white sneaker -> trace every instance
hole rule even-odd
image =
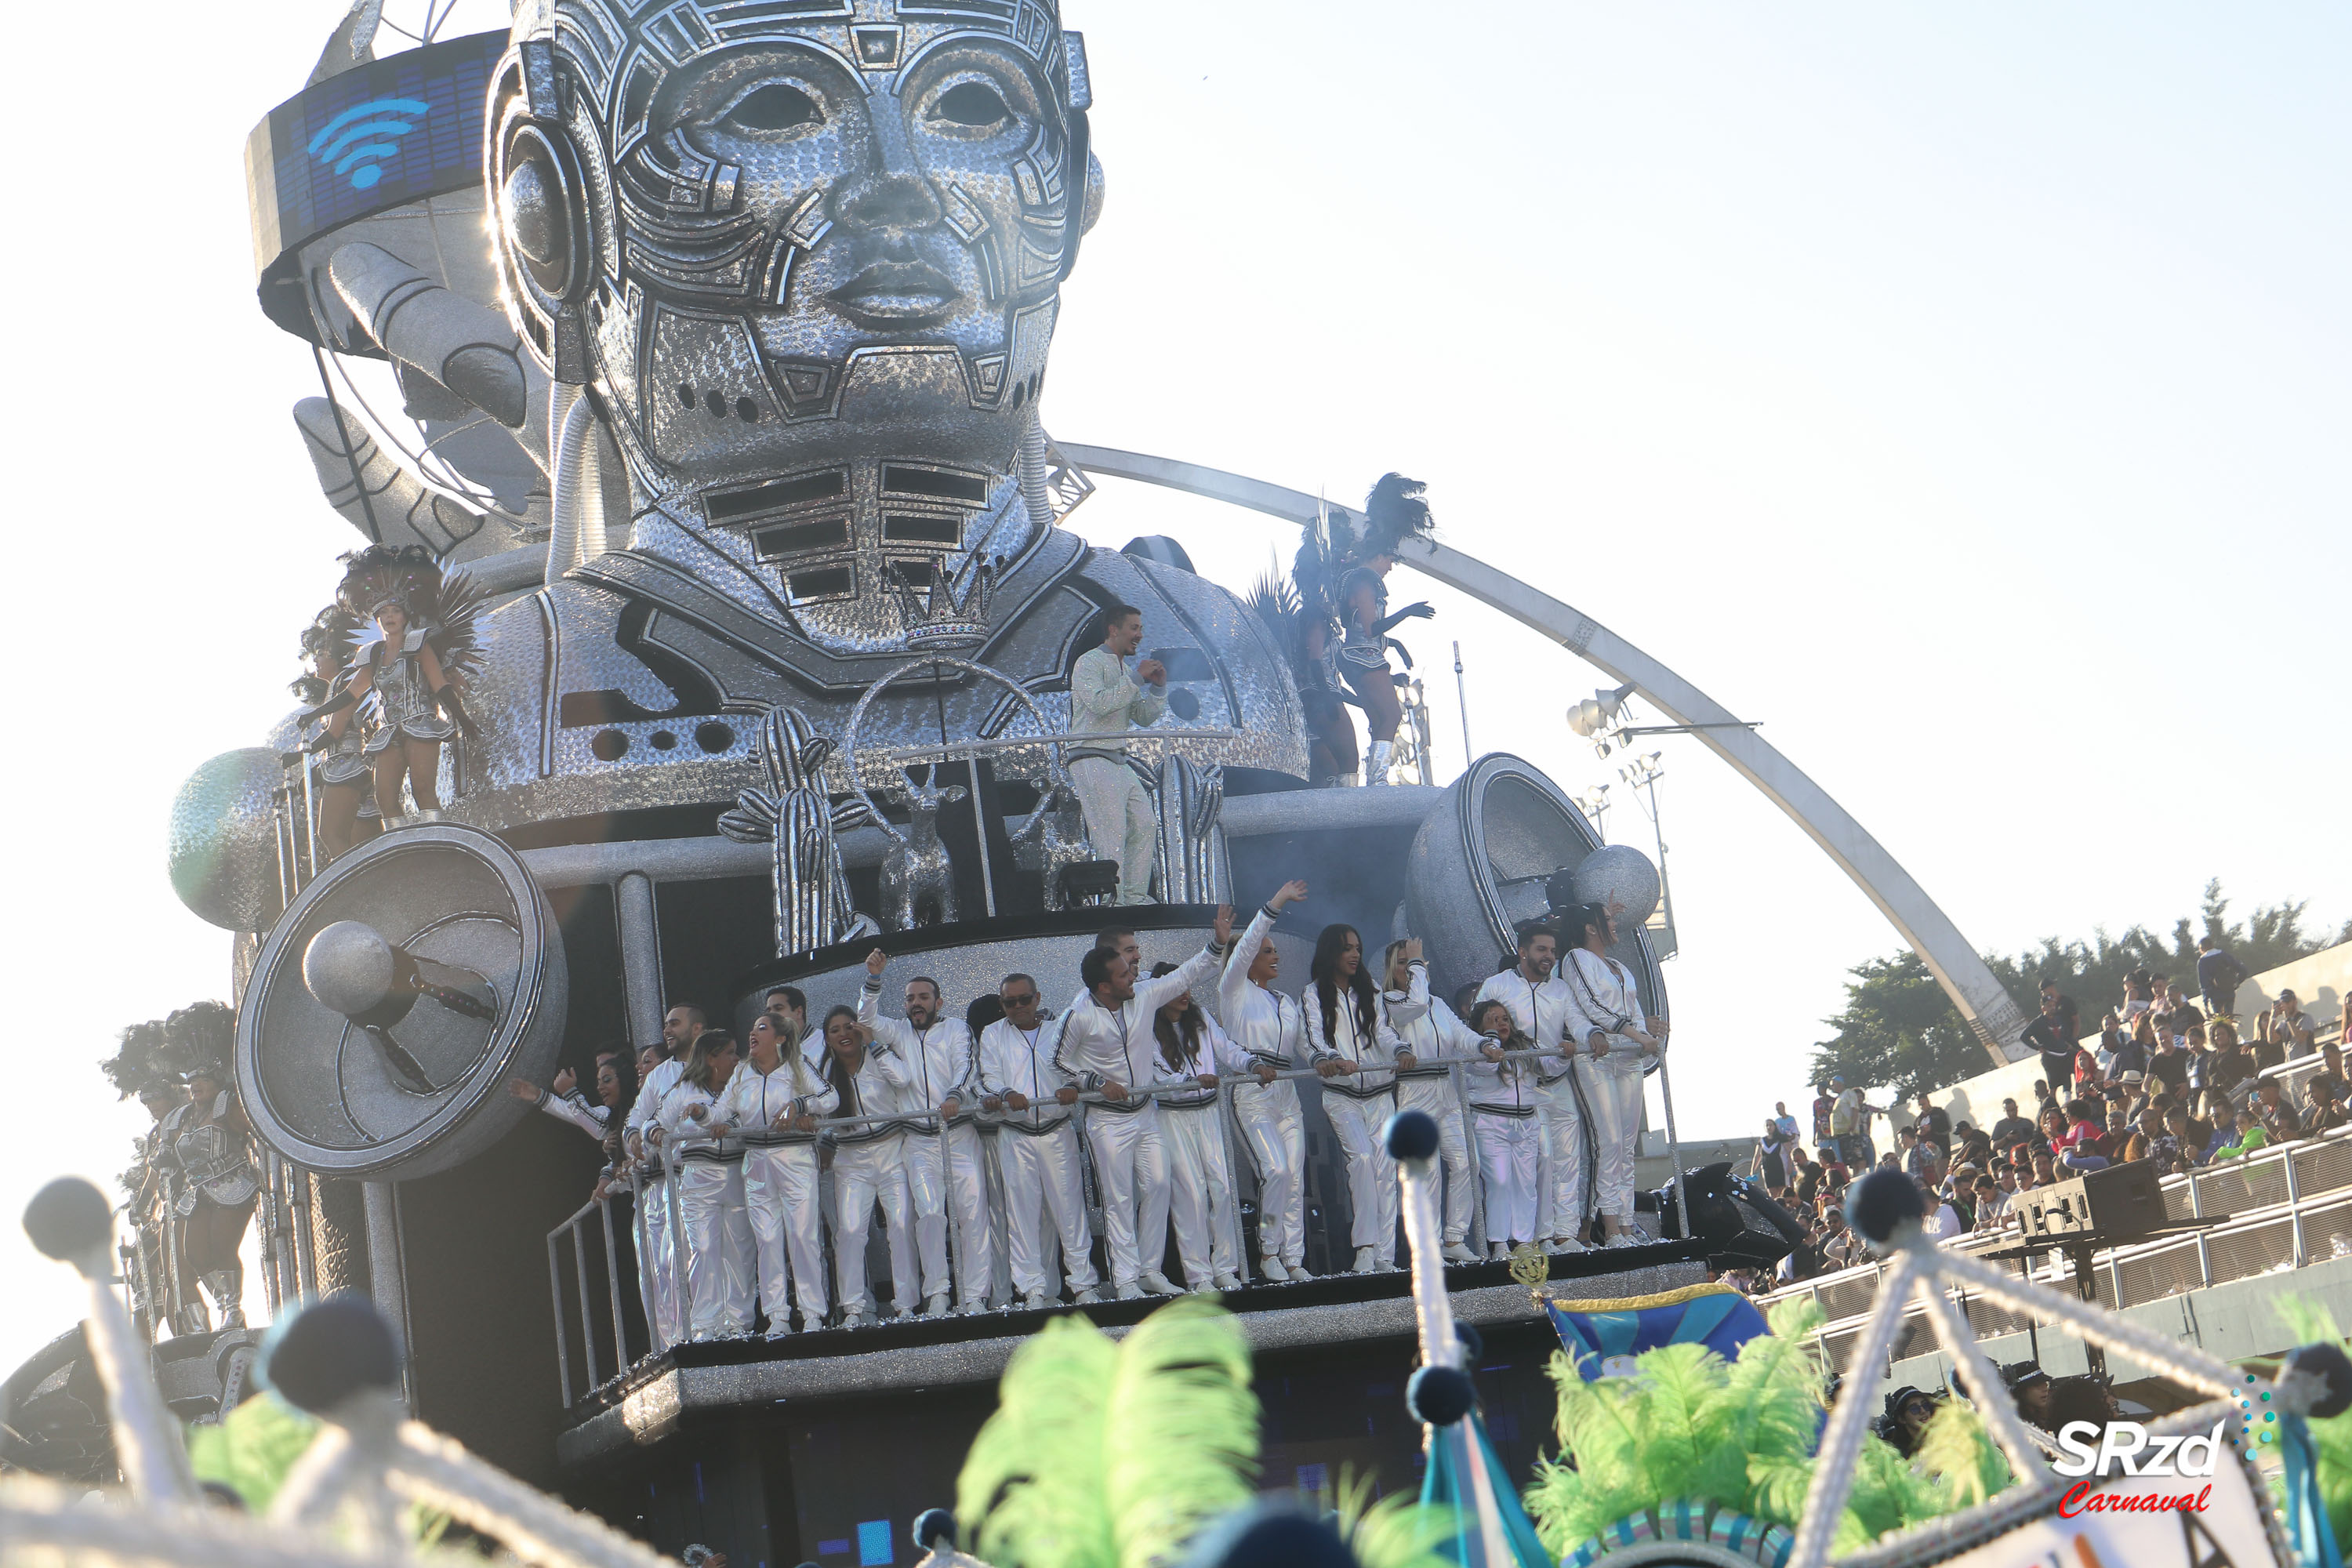
[[[1479,1261],[1478,1256],[1463,1242],[1454,1242],[1444,1245],[1440,1255],[1444,1260],[1465,1263],[1475,1263]]]
[[[943,1318],[949,1314],[950,1299],[947,1292],[943,1291],[933,1295],[925,1301],[921,1313],[924,1318]]]
[[[975,1298],[965,1301],[959,1310],[959,1314],[964,1316],[972,1316],[983,1314],[993,1310],[992,1304],[984,1298]]]
[[[1074,1299],[1076,1304],[1080,1306],[1100,1304],[1102,1298],[1099,1288],[1090,1287],[1077,1292]]]
[[[1144,1299],[1144,1290],[1140,1285],[1129,1283],[1117,1287],[1117,1299],[1122,1300],[1133,1300]]]
[[[791,1334],[792,1331],[788,1323],[773,1324],[765,1331],[764,1338],[772,1342],[786,1338]]]
[[[1356,1248],[1351,1272],[1358,1274],[1369,1274],[1376,1271],[1375,1248],[1366,1246]]]
[[[1288,1281],[1292,1277],[1280,1261],[1272,1256],[1261,1258],[1259,1265],[1260,1273],[1269,1283],[1281,1283]]]
[[[1620,1232],[1606,1238],[1602,1245],[1603,1249],[1614,1250],[1631,1248],[1642,1244],[1628,1233]]]
[[[1244,1288],[1244,1283],[1237,1276],[1230,1272],[1215,1274],[1213,1281],[1216,1289],[1225,1291],[1238,1290]]]
[[[1185,1294],[1184,1290],[1177,1286],[1161,1272],[1157,1270],[1145,1270],[1140,1277],[1140,1283],[1143,1289],[1152,1294],[1163,1296],[1176,1296]]]
[[[1024,1306],[1025,1310],[1038,1310],[1046,1309],[1049,1303],[1045,1292],[1032,1290],[1024,1297]]]
[[[1510,1255],[1509,1244],[1503,1242],[1491,1242],[1489,1246],[1489,1261],[1507,1261]]]
[[[1589,1250],[1587,1245],[1578,1237],[1570,1237],[1546,1243],[1543,1251],[1549,1256],[1581,1254]]]
[[[859,1330],[874,1326],[874,1320],[863,1312],[853,1312],[845,1317],[840,1326],[845,1330]]]

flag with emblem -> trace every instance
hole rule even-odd
[[[1740,1345],[1769,1331],[1764,1317],[1748,1298],[1728,1286],[1709,1283],[1655,1295],[1600,1301],[1578,1301],[1545,1298],[1545,1307],[1570,1358],[1586,1382],[1633,1373],[1637,1354],[1670,1344],[1700,1343],[1728,1361],[1736,1361]]]

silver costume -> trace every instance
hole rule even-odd
[[[1239,1288],[1241,1270],[1238,1206],[1223,1129],[1224,1090],[1193,1082],[1159,1093],[1160,1135],[1169,1171],[1170,1210],[1185,1283],[1193,1289]],[[1246,1072],[1251,1062],[1205,1011],[1195,1008],[1201,1033],[1192,1050],[1180,1060],[1163,1040],[1160,1065],[1176,1076]]]
[[[870,975],[860,994],[858,1022],[874,1032],[873,1050],[897,1058],[906,1078],[898,1091],[907,1138],[903,1150],[922,1273],[922,1292],[930,1309],[943,1304],[950,1289],[949,1228],[951,1215],[957,1245],[952,1258],[958,1301],[966,1311],[984,1307],[993,1276],[993,1237],[988,1213],[984,1159],[976,1121],[979,1100],[975,1044],[962,1020],[942,1017],[919,1028],[908,1020],[879,1014],[880,977]],[[951,1098],[960,1105],[942,1133],[939,1108]]]
[[[1119,862],[1119,903],[1135,904],[1150,900],[1153,850],[1159,822],[1147,783],[1123,738],[1131,728],[1150,727],[1167,710],[1167,686],[1146,686],[1129,674],[1123,660],[1102,646],[1081,654],[1071,670],[1069,734],[1087,741],[1070,751],[1068,773],[1085,816],[1088,835],[1097,857]]]
[[[457,733],[457,725],[441,713],[421,663],[427,634],[422,627],[406,631],[400,651],[391,654],[383,639],[362,646],[358,655],[372,665],[372,687],[361,708],[368,731],[363,749],[369,756],[382,752],[399,742],[445,742]]]
[[[1442,1238],[1448,1247],[1465,1245],[1475,1213],[1472,1183],[1475,1179],[1466,1135],[1464,1107],[1454,1080],[1452,1064],[1476,1058],[1482,1040],[1442,1001],[1430,997],[1427,963],[1417,959],[1411,963],[1408,989],[1383,993],[1388,1019],[1402,1048],[1415,1057],[1415,1066],[1396,1070],[1398,1109],[1418,1110],[1431,1116],[1440,1130],[1440,1152],[1445,1184]]]
[[[822,1246],[820,1185],[815,1133],[782,1125],[803,1114],[820,1118],[833,1112],[838,1092],[812,1071],[794,1046],[790,1058],[764,1075],[748,1059],[740,1065],[713,1113],[744,1146],[741,1167],[747,1215],[755,1241],[757,1297],[769,1322],[768,1338],[778,1338],[789,1331],[789,1314],[796,1294],[804,1329],[822,1327],[829,1312]]]
[[[715,1093],[682,1079],[664,1098],[660,1119],[665,1153],[671,1164],[688,1251],[685,1296],[689,1337],[695,1340],[746,1334],[751,1327],[754,1283],[751,1260],[739,1244],[734,1215],[741,1211],[740,1152],[727,1150],[709,1135],[726,1085]]]
[[[660,1061],[646,1075],[625,1122],[625,1131],[637,1140],[643,1155],[637,1173],[641,1187],[638,1257],[640,1291],[646,1318],[659,1343],[666,1345],[681,1340],[686,1332],[679,1315],[675,1247],[671,1238],[669,1201],[658,1142],[648,1134],[659,1122],[664,1100],[678,1084],[684,1066],[675,1058]]]
[[[1587,1217],[1585,1118],[1567,1057],[1562,1055],[1537,1058],[1534,1066],[1543,1162],[1537,1221],[1546,1236],[1579,1251]],[[1537,984],[1515,968],[1489,977],[1481,986],[1476,1000],[1500,999],[1507,1005],[1529,1047],[1549,1052],[1560,1052],[1568,1018],[1568,989],[1556,973]]]
[[[1304,1118],[1297,1089],[1289,1079],[1234,1086],[1234,1111],[1259,1177],[1259,1267],[1267,1279],[1280,1281],[1295,1271],[1304,1277],[1304,1177],[1306,1159]],[[1224,1030],[1253,1064],[1285,1070],[1305,1065],[1305,1019],[1297,1001],[1251,983],[1247,972],[1276,917],[1262,909],[1236,942],[1218,985],[1219,1015]]]
[[[1323,1108],[1341,1150],[1348,1176],[1356,1272],[1393,1268],[1399,1197],[1394,1164],[1386,1149],[1382,1131],[1395,1110],[1393,1063],[1399,1045],[1376,991],[1367,1006],[1353,990],[1334,979],[1331,1023],[1327,1033],[1319,985],[1311,981],[1301,997],[1309,1060],[1318,1064],[1343,1059],[1357,1064],[1358,1071],[1323,1078]]]
[[[845,1326],[870,1321],[872,1306],[867,1279],[868,1226],[877,1203],[884,1213],[895,1310],[901,1316],[913,1312],[919,1299],[910,1194],[904,1152],[908,1135],[896,1121],[840,1127],[827,1132],[834,1144],[835,1285]],[[865,1049],[856,1074],[845,1076],[838,1059],[828,1065],[828,1075],[839,1094],[835,1114],[845,1117],[868,1116],[898,1110],[908,1081],[905,1065],[891,1052]]]
[[[1061,1026],[1041,1011],[1039,1027],[1024,1031],[1004,1017],[984,1028],[979,1045],[979,1089],[983,1097],[998,1098],[1015,1092],[1029,1101],[1027,1109],[997,1112],[997,1150],[1004,1191],[1010,1271],[1014,1289],[1026,1299],[1057,1297],[1061,1289],[1051,1275],[1048,1243],[1057,1241],[1071,1291],[1082,1295],[1100,1283],[1092,1260],[1092,1239],[1084,1196],[1084,1150],[1073,1110],[1055,1102],[1056,1091],[1075,1082],[1053,1065]]]
[[[1587,1102],[1596,1163],[1594,1207],[1628,1232],[1634,1228],[1634,1176],[1636,1148],[1642,1124],[1644,1066],[1653,1050],[1623,1037],[1625,1030],[1640,1028],[1643,1021],[1643,1007],[1631,973],[1616,962],[1580,947],[1569,950],[1562,963],[1569,1001],[1566,1028],[1577,1050],[1574,1067]],[[1605,1037],[1607,1053],[1596,1058],[1586,1044],[1596,1032]]]

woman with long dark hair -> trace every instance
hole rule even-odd
[[[903,1152],[905,1135],[898,1122],[871,1122],[834,1128],[835,1287],[845,1329],[869,1326],[874,1322],[867,1278],[867,1236],[873,1210],[878,1202],[884,1214],[896,1312],[903,1317],[915,1311],[919,1279],[913,1241],[911,1199]],[[834,1115],[847,1117],[878,1114],[896,1110],[912,1079],[896,1054],[871,1049],[872,1035],[850,1005],[835,1005],[826,1013],[823,1026],[826,1054],[825,1077],[837,1096]]]
[[[1634,1219],[1634,1161],[1642,1118],[1645,1064],[1662,1058],[1666,1033],[1665,1020],[1645,1015],[1632,973],[1607,952],[1619,939],[1615,908],[1586,903],[1570,913],[1570,943],[1560,969],[1568,992],[1567,1047],[1574,1054],[1574,1070],[1583,1095],[1595,1162],[1593,1202],[1601,1217],[1607,1247],[1623,1247],[1652,1240]]]
[[[1323,1081],[1325,1111],[1342,1151],[1349,1179],[1356,1274],[1393,1268],[1399,1199],[1394,1167],[1382,1140],[1382,1127],[1395,1110],[1394,1067],[1399,1043],[1386,1018],[1379,989],[1365,963],[1361,936],[1352,926],[1333,923],[1319,933],[1303,1004],[1309,1058]]]
[[[692,1340],[738,1336],[748,1332],[752,1322],[753,1281],[730,1234],[729,1202],[731,1174],[719,1142],[725,1127],[716,1111],[740,1064],[735,1037],[724,1030],[704,1030],[688,1044],[677,1085],[663,1100],[660,1114],[662,1143],[676,1176],[679,1219],[687,1239],[687,1331]]]
[[[1165,1076],[1184,1085],[1160,1092],[1160,1137],[1169,1172],[1170,1204],[1185,1283],[1192,1289],[1240,1289],[1239,1221],[1223,1131],[1219,1122],[1225,1100],[1217,1075],[1249,1071],[1249,1060],[1188,993],[1162,1005],[1154,1015],[1153,1027]],[[1177,966],[1162,961],[1151,970],[1154,978],[1174,972]]]

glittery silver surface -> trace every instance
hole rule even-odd
[[[281,766],[276,748],[256,748],[236,750],[207,761],[184,783],[173,799],[169,824],[168,868],[175,890],[191,910],[212,924],[240,931],[260,931],[276,916],[281,900],[278,824],[273,810],[273,795],[283,784]]]
[[[827,1337],[844,1341],[844,1353],[727,1366],[666,1369],[625,1396],[619,1404],[583,1421],[558,1437],[558,1460],[568,1468],[660,1442],[686,1417],[741,1406],[976,1384],[995,1380],[1027,1337],[1024,1333],[860,1353],[849,1348],[856,1336],[834,1332]],[[1417,1329],[1409,1295],[1374,1300],[1244,1311],[1238,1317],[1255,1352],[1264,1352],[1412,1335]],[[1578,1300],[1618,1300],[1659,1293],[1706,1281],[1705,1265],[1694,1262],[1656,1266],[1573,1281]],[[1450,1292],[1455,1318],[1475,1326],[1527,1321],[1542,1316],[1528,1290],[1515,1284]],[[1115,1326],[1106,1331],[1118,1338],[1128,1331]]]

